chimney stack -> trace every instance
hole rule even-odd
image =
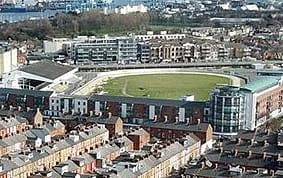
[[[220,153],[223,153],[223,147],[220,147]]]
[[[263,152],[263,159],[267,158],[266,157],[266,152]]]
[[[30,107],[29,107],[26,108],[28,113],[30,111]]]
[[[154,121],[152,122],[157,122],[157,118],[158,119],[157,115],[154,116]]]
[[[75,110],[73,108],[71,111],[72,116],[73,115],[75,114]]]
[[[18,106],[18,111],[21,111],[21,106]]]
[[[175,123],[178,124],[179,120],[178,116],[176,116],[175,119]]]
[[[252,137],[250,145],[251,147],[254,143],[254,139]]]
[[[264,147],[270,146],[269,145],[269,144],[267,140],[264,140]]]
[[[92,117],[93,115],[93,111],[89,111],[89,117]]]
[[[200,119],[197,119],[197,124],[199,125],[201,123]]]
[[[112,113],[110,111],[108,114],[108,115],[109,120],[112,116]]]
[[[11,105],[10,104],[9,108],[12,112],[13,109],[13,106]]]
[[[270,173],[273,178],[275,175],[275,171],[274,170],[270,170]]]
[[[251,149],[248,153],[248,158],[249,160],[252,156],[252,152]]]
[[[205,162],[203,160],[201,163],[201,168],[204,169],[205,167]]]
[[[238,145],[242,144],[241,143],[241,138],[238,138],[237,146]]]
[[[279,152],[278,157],[278,159],[281,158],[281,154]]]
[[[215,169],[218,169],[218,163],[215,163]]]
[[[186,118],[186,122],[187,120],[186,125],[188,125],[190,124],[190,118]]]
[[[6,107],[2,104],[1,107],[2,110]]]
[[[164,117],[164,123],[167,123],[168,121],[168,116],[166,114]]]
[[[102,117],[103,113],[101,112],[99,112],[99,117]]]
[[[238,149],[235,149],[235,153],[234,156],[237,157],[238,153]]]

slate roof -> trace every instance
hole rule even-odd
[[[75,69],[75,67],[59,64],[55,62],[53,62],[49,60],[42,60],[44,61],[40,61],[40,62],[25,66],[19,69],[21,71],[32,74],[36,75],[53,80]]]
[[[169,129],[182,130],[194,132],[206,132],[209,126],[209,124],[207,123],[201,123],[197,125],[198,124],[192,125],[187,125],[183,123],[179,123],[177,124],[173,123],[155,122],[151,121],[147,121],[145,122],[141,125],[147,127],[160,128]]]
[[[182,106],[186,105],[193,106],[204,106],[205,104],[205,102],[201,102],[195,101],[191,102],[178,100],[160,99],[145,98],[133,97],[112,96],[105,95],[92,95],[90,99],[96,101],[108,101],[122,103],[141,104],[152,105],[159,106],[163,105],[170,106]]]
[[[19,95],[26,95],[38,97],[36,96],[47,97],[48,97],[54,92],[50,91],[41,91],[33,90],[21,89],[5,88],[0,88],[0,95],[10,94]]]

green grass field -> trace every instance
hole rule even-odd
[[[195,96],[195,100],[207,100],[210,92],[217,84],[229,84],[230,79],[225,77],[213,76],[202,74],[150,74],[146,75],[130,76],[116,78],[108,80],[106,84],[103,87],[105,92],[108,92],[108,95],[121,96],[149,97],[153,98],[174,99],[178,99],[185,95],[191,94]]]

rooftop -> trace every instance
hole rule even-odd
[[[50,91],[37,91],[33,90],[21,89],[5,88],[1,88],[0,91],[0,95],[12,94],[17,95],[28,95],[37,97],[38,96],[44,97],[48,97],[54,92]]]
[[[206,123],[203,123],[191,125],[186,125],[186,123],[177,123],[179,124],[172,123],[156,122],[150,121],[146,121],[148,122],[144,122],[142,126],[148,127],[159,128],[170,129],[181,130],[195,132],[206,132],[208,129],[210,124]]]
[[[163,105],[170,106],[182,106],[186,105],[193,106],[204,106],[205,104],[205,102],[196,102],[198,101],[191,102],[178,100],[160,99],[143,98],[133,97],[112,96],[102,95],[92,95],[91,98],[92,100],[103,101],[108,101],[122,103],[140,104],[151,105],[159,106]]]
[[[260,77],[260,78],[254,81],[243,86],[242,89],[248,90],[252,92],[252,93],[259,92],[260,92],[268,88],[277,84],[280,79],[280,77]]]
[[[19,69],[21,71],[32,74],[36,75],[53,80],[75,69],[75,67],[59,64],[58,63],[47,60],[45,60],[29,65],[27,65]]]

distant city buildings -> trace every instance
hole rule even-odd
[[[152,32],[148,32],[147,35],[135,35],[124,37],[110,37],[106,36],[105,38],[87,37],[81,36],[74,39],[54,39],[50,41],[44,41],[44,52],[52,55],[60,53],[67,55],[72,59],[74,63],[79,65],[106,64],[125,64],[148,63],[171,62],[183,62],[206,61],[214,61],[234,59],[248,59],[251,55],[251,49],[247,46],[240,44],[219,40],[199,39],[198,37],[190,36],[186,34],[169,34],[165,31],[163,31],[159,34],[155,34]]]

